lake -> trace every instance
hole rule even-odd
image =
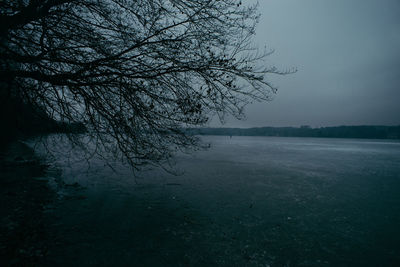
[[[382,140],[330,139],[302,138],[202,136],[203,142],[212,144],[209,149],[188,154],[181,154],[176,157],[176,167],[182,174],[178,176],[171,175],[160,169],[146,170],[133,177],[129,168],[121,164],[113,163],[115,171],[105,166],[103,161],[92,159],[89,164],[75,155],[67,157],[65,151],[55,152],[51,165],[55,167],[48,171],[49,183],[58,193],[58,200],[48,211],[48,231],[56,233],[56,241],[51,245],[47,264],[57,266],[299,266],[400,266],[400,145],[398,141]]]

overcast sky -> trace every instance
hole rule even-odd
[[[275,53],[267,59],[267,65],[274,65],[283,69],[293,67],[298,69],[297,73],[282,77],[269,77],[279,89],[273,101],[253,104],[246,108],[247,119],[241,122],[231,118],[223,127],[293,126],[308,125],[314,126],[355,125],[400,125],[400,0],[260,0],[261,19],[259,23],[255,40],[259,45],[274,49]],[[220,126],[214,121],[211,126]]]

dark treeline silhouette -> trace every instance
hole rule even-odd
[[[2,130],[0,132],[0,148],[8,144],[12,141],[23,138],[50,133],[83,133],[86,129],[82,123],[70,123],[57,121],[49,117],[45,112],[30,104],[23,101],[19,98],[13,97],[0,97],[0,118]]]
[[[400,139],[400,126],[342,126],[328,127],[312,128],[308,126],[303,126],[301,127],[268,127],[246,128],[192,128],[188,130],[191,134],[198,135],[215,135],[238,136],[270,136],[293,137],[315,137],[338,138],[354,138],[377,139]]]

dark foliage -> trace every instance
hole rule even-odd
[[[196,147],[196,138],[184,134],[183,127],[203,125],[216,113],[222,121],[226,113],[241,118],[243,106],[253,100],[268,100],[276,90],[264,79],[267,73],[285,74],[273,68],[265,68],[262,60],[269,54],[252,48],[250,43],[258,17],[255,6],[244,6],[237,0],[67,0],[6,0],[0,2],[0,82],[13,85],[1,87],[2,96],[12,95],[31,106],[43,111],[49,118],[66,123],[83,123],[97,148],[102,148],[128,159],[129,163],[136,167],[142,164],[161,162],[171,156],[171,148]]]

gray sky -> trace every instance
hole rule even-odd
[[[273,101],[253,104],[246,107],[247,120],[241,121],[229,118],[224,127],[292,126],[308,125],[315,126],[352,125],[400,125],[400,0],[260,0],[261,19],[259,23],[255,40],[262,48],[265,44],[269,48],[275,49],[275,53],[267,59],[267,65],[274,65],[283,69],[294,67],[298,69],[297,73],[282,77],[270,77],[270,79],[279,89]],[[219,126],[219,123],[212,122],[210,126]]]

